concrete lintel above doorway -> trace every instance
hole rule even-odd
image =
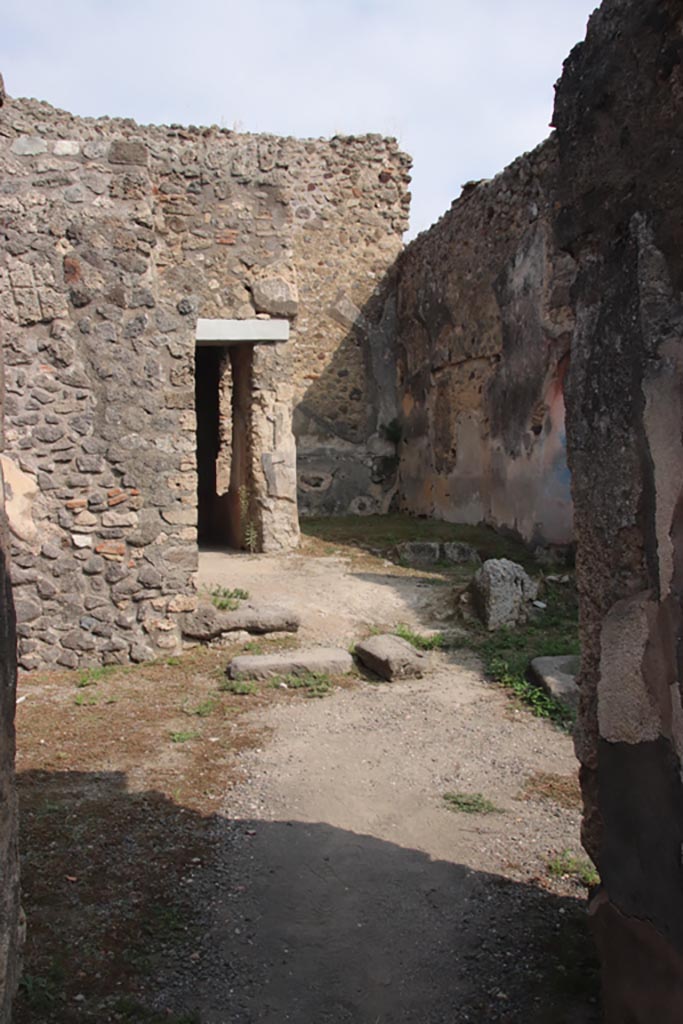
[[[244,343],[281,342],[289,340],[289,321],[285,319],[273,319],[269,320],[253,319],[205,319],[200,318],[197,323],[196,342],[200,345],[220,345],[228,343]]]

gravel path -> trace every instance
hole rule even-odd
[[[584,950],[583,894],[574,882],[550,879],[546,865],[551,854],[568,849],[579,855],[579,812],[548,800],[524,798],[523,789],[538,772],[569,778],[577,771],[570,738],[514,706],[503,692],[485,681],[474,658],[434,653],[424,679],[339,690],[325,700],[288,702],[254,714],[250,720],[270,737],[260,749],[242,755],[244,779],[226,798],[221,861],[212,877],[198,880],[198,897],[208,902],[207,947],[187,1001],[200,1010],[201,1024],[455,1024],[466,1021],[585,1022],[594,1011],[573,974],[581,974]],[[205,581],[248,587],[253,599],[281,600],[302,614],[302,643],[348,643],[362,625],[408,622],[422,627],[435,624],[434,610],[448,598],[444,590],[386,564],[386,573],[355,570],[348,559],[231,557],[227,563],[207,555],[201,572]],[[483,793],[499,810],[489,814],[464,814],[451,811],[442,796],[450,790]]]

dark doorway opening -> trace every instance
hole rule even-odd
[[[197,345],[195,371],[195,403],[197,419],[198,531],[198,542],[203,545],[226,546],[239,549],[245,546],[245,521],[251,513],[252,498],[251,447],[251,420],[253,344],[217,345]]]

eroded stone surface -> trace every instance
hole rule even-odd
[[[611,1024],[673,1022],[681,1018],[683,985],[683,877],[680,854],[683,835],[681,636],[683,632],[682,408],[680,393],[683,260],[680,227],[683,220],[681,105],[683,82],[680,41],[680,5],[672,0],[607,0],[590,21],[586,42],[572,51],[558,87],[555,110],[560,162],[555,229],[559,244],[577,261],[576,320],[567,390],[568,451],[573,480],[579,590],[582,600],[581,714],[576,736],[585,805],[582,840],[598,866],[603,886],[590,907],[603,963],[606,1018]]]
[[[396,349],[402,392],[399,397],[402,437],[397,498],[405,510],[464,523],[487,522],[514,530],[529,540],[566,544],[572,537],[571,502],[565,447],[564,416],[564,382],[574,321],[569,293],[576,269],[571,256],[557,247],[552,228],[558,168],[557,142],[553,138],[518,159],[491,181],[471,182],[440,220],[408,245],[397,264]]]
[[[12,1003],[19,979],[22,934],[19,879],[17,799],[15,785],[15,732],[14,725],[16,690],[16,623],[9,569],[9,534],[2,493],[2,468],[0,464],[0,1020],[1,1024],[10,1024]],[[3,397],[0,392],[0,447],[2,447],[2,415]],[[0,100],[2,95],[2,84],[0,80]]]
[[[564,656],[546,656],[533,659],[530,664],[530,671],[533,678],[553,697],[572,711],[577,713],[580,693],[576,680],[579,669],[579,656],[567,655]]]
[[[324,673],[330,675],[343,675],[353,670],[353,660],[349,652],[339,648],[321,648],[263,655],[241,655],[233,659],[228,667],[228,675],[233,679],[245,678],[258,680],[290,675],[304,676],[310,673]]]
[[[188,638],[204,641],[215,639],[224,634],[243,630],[249,633],[256,634],[275,632],[296,632],[300,624],[300,618],[296,612],[275,607],[259,606],[245,604],[234,610],[221,610],[212,605],[203,604],[193,613],[182,618],[181,623],[183,635]]]
[[[407,640],[392,634],[381,634],[368,638],[355,644],[355,653],[362,663],[373,672],[387,680],[421,676],[426,667],[427,659],[426,655],[416,650]]]
[[[487,629],[493,630],[506,626],[512,626],[527,621],[531,613],[531,603],[537,598],[538,586],[528,575],[522,566],[508,559],[488,559],[475,574],[470,589],[474,606]]]
[[[241,478],[231,483],[229,434],[230,380],[221,380],[221,426],[216,480],[235,519],[241,483],[246,487],[246,512],[240,512],[236,543],[270,552],[291,548],[299,542],[292,410],[298,404],[297,430],[300,436],[344,444],[350,472],[335,478],[333,489],[345,512],[354,499],[388,504],[396,466],[368,445],[379,434],[379,385],[368,372],[373,325],[382,322],[384,302],[374,293],[399,250],[407,218],[409,160],[394,141],[377,135],[306,142],[211,129],[140,126],[127,119],[79,119],[39,101],[7,99],[0,114],[0,172],[11,185],[0,196],[3,244],[0,256],[0,315],[6,351],[7,451],[16,483],[11,492],[15,555],[32,559],[36,578],[16,580],[27,617],[20,622],[19,654],[23,667],[122,661],[181,648],[180,617],[196,597],[198,476],[195,403],[196,321],[290,317],[290,339],[257,343],[240,378],[252,392],[247,414],[239,424]],[[364,315],[355,335],[328,313],[344,294],[363,311],[371,303],[378,316]],[[90,624],[88,602],[97,599],[116,611],[109,638],[96,634]],[[377,368],[390,377],[391,366],[379,360]]]

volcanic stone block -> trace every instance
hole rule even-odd
[[[257,606],[246,604],[232,611],[219,609],[209,604],[203,604],[193,614],[184,616],[181,623],[183,635],[188,638],[204,641],[215,639],[226,633],[244,630],[250,633],[261,634],[273,632],[295,632],[299,629],[300,617],[292,611],[271,606]]]
[[[529,669],[531,675],[550,695],[573,711],[577,712],[580,693],[576,680],[579,669],[579,656],[560,656],[539,657],[532,660]]]
[[[348,652],[340,648],[318,648],[278,654],[256,655],[242,655],[234,658],[228,667],[228,675],[233,679],[246,678],[259,680],[288,675],[303,676],[313,673],[324,673],[330,675],[343,675],[353,670],[353,659]]]
[[[481,559],[475,548],[468,544],[460,542],[447,542],[442,545],[443,559],[448,562],[454,564],[464,564],[481,565]]]
[[[426,656],[415,649],[407,640],[392,634],[384,634],[370,637],[356,644],[355,653],[365,666],[383,678],[389,680],[413,676],[421,677],[428,661]]]
[[[471,591],[476,609],[487,629],[493,630],[506,626],[513,626],[529,618],[531,602],[537,598],[538,587],[521,566],[507,559],[489,559],[476,573],[471,585]]]
[[[294,317],[298,311],[298,298],[295,288],[283,279],[275,277],[255,282],[253,286],[253,301],[257,312],[269,313],[276,316]]]
[[[439,542],[423,541],[407,541],[401,543],[396,546],[396,552],[401,562],[407,565],[417,567],[435,565],[441,560],[441,546]]]

